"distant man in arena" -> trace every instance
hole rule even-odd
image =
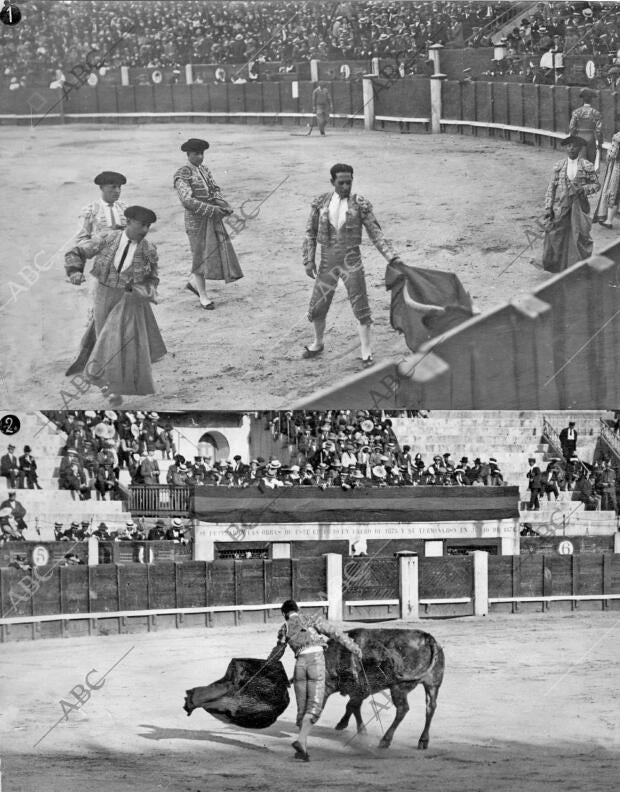
[[[592,254],[593,244],[591,236],[592,221],[589,216],[590,207],[588,196],[597,192],[600,188],[598,178],[592,163],[580,157],[579,152],[585,143],[582,138],[571,135],[563,140],[561,144],[567,152],[567,158],[559,161],[554,166],[552,177],[545,196],[545,212],[546,228],[543,246],[543,266],[545,270],[555,273],[563,271],[578,261],[588,258]]]
[[[315,280],[307,316],[314,326],[315,339],[309,346],[305,346],[302,357],[308,359],[318,357],[324,350],[323,339],[327,316],[339,279],[344,281],[354,314],[359,323],[362,363],[365,369],[373,364],[370,327],[372,322],[360,249],[362,237],[362,227],[365,227],[370,239],[388,262],[403,264],[389,241],[384,237],[382,229],[375,217],[371,203],[359,194],[351,194],[353,167],[347,164],[337,163],[330,170],[333,191],[324,193],[312,201],[303,247],[303,263],[307,276]],[[318,270],[315,261],[317,243],[321,245],[321,257]]]
[[[583,100],[583,104],[573,112],[569,126],[569,135],[580,137],[583,141],[581,155],[594,165],[597,149],[601,149],[602,141],[602,126],[601,113],[590,104],[595,94],[590,88],[583,88],[579,95]]]
[[[312,102],[314,117],[309,125],[309,133],[310,135],[315,125],[318,125],[319,131],[322,136],[325,136],[325,127],[329,120],[330,114],[332,111],[332,103],[331,96],[325,85],[317,84],[312,94]]]

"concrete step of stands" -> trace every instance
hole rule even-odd
[[[540,500],[540,513],[548,514],[552,514],[556,512],[567,513],[575,513],[585,511],[585,504],[579,501],[563,500],[554,501],[554,500],[549,501],[545,498]],[[521,502],[524,509],[529,501],[529,497]]]
[[[97,501],[94,497],[90,500],[73,500],[71,492],[67,490],[49,489],[45,490],[16,490],[16,498],[26,509],[28,513],[39,513],[43,511],[50,512],[58,509],[61,510],[69,506],[73,509],[79,510],[93,508],[88,504],[99,503],[105,503],[110,507],[109,511],[116,512],[122,510],[122,501]]]
[[[559,525],[563,525],[563,519],[568,522],[572,523],[576,520],[586,519],[597,524],[599,522],[604,523],[610,520],[614,521],[616,516],[614,510],[585,511],[584,505],[574,501],[572,505],[576,507],[581,506],[573,511],[567,511],[556,509],[544,509],[529,511],[525,508],[520,510],[521,517],[529,522],[548,522]]]

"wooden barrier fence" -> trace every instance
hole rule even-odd
[[[32,576],[16,569],[0,569],[0,629],[2,640],[87,634],[95,630],[101,635],[132,630],[152,629],[153,623],[149,616],[159,614],[171,617],[159,625],[180,626],[179,616],[186,613],[185,626],[213,624],[213,613],[232,614],[235,625],[242,610],[267,613],[289,598],[321,606],[326,598],[319,595],[327,588],[325,558],[319,558],[169,563],[150,565],[117,565],[38,568]]]
[[[414,621],[423,616],[484,616],[493,611],[558,610],[593,607],[617,611],[620,598],[620,552],[563,556],[556,553],[508,557],[494,556],[478,550],[465,557],[421,558],[404,552],[396,558],[346,558],[332,553],[316,558],[175,563],[153,565],[80,567],[39,569],[32,578],[17,570],[0,570],[0,637],[1,641],[93,634],[104,635],[172,627],[232,624],[277,616],[280,602],[291,597],[309,607],[326,609],[329,618],[379,621],[392,618]]]
[[[130,86],[100,85],[93,87],[86,85],[68,92],[64,98],[61,89],[40,89],[32,91],[12,91],[4,90],[0,92],[0,122],[57,123],[112,120],[117,121],[160,121],[171,120],[184,122],[213,120],[257,123],[288,119],[298,122],[312,118],[312,81],[298,82],[298,96],[294,95],[291,83],[282,81],[239,84],[147,85]],[[329,84],[335,111],[333,118],[363,121],[363,101],[361,81],[334,80]]]

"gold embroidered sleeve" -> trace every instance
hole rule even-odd
[[[306,226],[305,236],[303,246],[303,260],[304,268],[315,264],[319,215],[319,211],[318,200],[312,201],[311,209]]]
[[[211,217],[214,213],[215,207],[205,202],[199,200],[194,197],[189,183],[182,176],[177,174],[174,181],[174,186],[178,196],[182,204],[186,209],[199,216]]]
[[[65,269],[68,276],[78,272],[83,273],[86,260],[94,257],[104,248],[107,238],[105,234],[96,235],[89,240],[85,240],[68,251],[65,255]]]

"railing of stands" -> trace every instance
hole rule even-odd
[[[191,490],[191,486],[145,485],[131,486],[129,490],[129,510],[133,515],[146,516],[168,515],[173,516],[187,516],[189,510]]]
[[[613,454],[617,463],[620,463],[620,435],[616,434],[606,422],[601,419],[601,427],[600,431],[601,437]]]

